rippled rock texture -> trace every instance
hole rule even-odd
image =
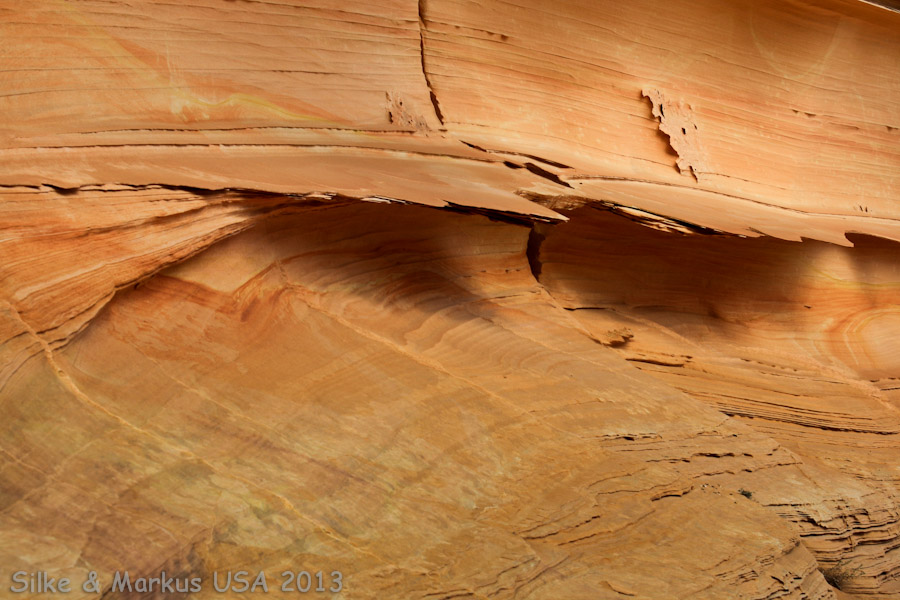
[[[381,598],[657,599],[896,598],[900,595],[900,19],[890,4],[842,0],[509,3],[432,0],[361,3],[194,0],[187,3],[39,0],[0,5],[0,455],[0,597],[13,570],[46,571],[82,582],[92,570],[100,574],[101,596],[74,588],[70,598],[218,598],[211,576],[230,571],[341,571],[344,589],[316,597]],[[127,569],[134,576],[201,577],[201,591],[169,594],[113,591],[112,573]]]

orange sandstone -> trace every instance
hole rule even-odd
[[[216,597],[214,573],[265,571],[274,598],[286,571],[323,572],[345,598],[711,599],[892,598],[900,594],[900,222],[900,17],[895,3],[852,0],[563,2],[329,2],[40,0],[0,6],[0,459],[0,598],[9,593],[12,571],[45,572],[74,581],[72,597],[94,597],[80,586],[94,570],[107,598]],[[127,570],[135,577],[202,578],[201,590],[173,595],[113,590],[113,572]]]

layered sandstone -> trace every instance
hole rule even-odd
[[[437,0],[348,4],[199,0],[187,3],[44,0],[0,6],[3,47],[0,135],[0,589],[8,593],[10,572],[46,570],[81,581],[96,570],[106,597],[222,597],[210,585],[215,571],[341,571],[347,598],[891,598],[900,594],[900,252],[900,17],[889,4],[850,0],[492,3]],[[203,577],[202,591],[171,595],[111,591],[111,573],[127,569],[135,576]]]

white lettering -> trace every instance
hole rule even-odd
[[[257,576],[253,583],[251,588],[251,592],[255,592],[258,586],[262,586],[262,591],[268,592],[266,577],[264,572],[260,571]]]
[[[249,574],[248,572],[243,570],[237,572],[234,577],[235,582],[239,583],[244,585],[240,588],[232,586],[232,591],[237,593],[241,593],[246,592],[249,588],[249,583],[246,578]]]
[[[224,586],[220,587],[218,583],[218,572],[214,572],[214,589],[220,593],[228,591],[231,583],[231,572],[228,570],[226,582]]]
[[[167,577],[165,571],[161,572],[161,587],[160,591],[163,593],[173,593],[174,589],[172,586],[173,578]]]
[[[117,591],[122,592],[126,590],[130,592],[134,591],[131,584],[128,571],[124,571],[124,578],[119,571],[116,571],[114,578],[112,589],[113,593]]]
[[[23,585],[19,590],[14,587],[16,586],[10,587],[10,591],[14,593],[20,593],[25,592],[28,588],[28,579],[27,577],[28,573],[24,571],[19,571],[13,574],[12,579],[13,583]]]

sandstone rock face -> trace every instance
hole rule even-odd
[[[284,571],[324,573],[323,598],[725,599],[900,598],[900,25],[896,3],[851,0],[477,3],[448,0],[361,2],[39,0],[1,5],[0,161],[0,597],[47,597],[10,591],[15,570],[72,578],[72,598],[221,598],[212,577],[240,570],[267,573],[271,598],[303,595],[280,591]],[[114,589],[114,572],[200,579],[199,589],[175,592]],[[91,571],[99,574],[99,593],[81,588]]]

